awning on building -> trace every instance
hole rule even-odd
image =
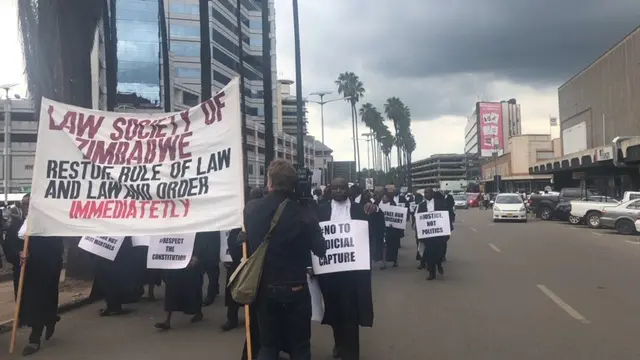
[[[502,176],[499,181],[527,181],[546,180],[550,180],[552,177],[552,175],[514,175],[510,176]],[[492,178],[482,179],[478,182],[483,183],[487,183],[492,182],[494,181],[493,176]]]
[[[566,155],[562,157],[538,162],[529,168],[529,173],[533,175],[536,174],[551,174],[556,171],[578,169],[586,167],[603,165],[612,163],[613,155],[613,146],[604,146],[602,147],[592,148]]]

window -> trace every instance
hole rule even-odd
[[[626,206],[627,209],[640,210],[640,200],[637,200],[633,201]]]
[[[199,5],[197,4],[189,4],[177,2],[176,3],[175,0],[170,2],[170,10],[168,10],[172,13],[182,14],[195,15],[199,15]]]
[[[199,68],[176,68],[175,71],[177,77],[181,78],[200,79],[201,77],[201,72]]]
[[[251,164],[249,164],[248,167],[248,171],[249,175],[253,175],[254,171],[253,169],[253,165]]]
[[[523,203],[523,201],[521,197],[517,195],[498,195],[495,201],[496,204],[516,204]]]
[[[264,106],[259,106],[257,109],[257,116],[264,116]]]
[[[200,43],[196,42],[171,41],[170,48],[171,52],[178,56],[191,57],[200,57]]]
[[[259,169],[260,173],[260,176],[264,176],[265,171],[264,166],[265,165],[260,165]]]
[[[214,71],[213,74],[213,79],[218,82],[225,85],[229,83],[231,79],[226,76],[223,74],[217,71]]]
[[[170,23],[170,36],[175,37],[189,37],[193,38],[200,39],[200,30],[199,26],[182,24],[178,24]]]
[[[182,93],[182,103],[189,106],[194,106],[198,105],[199,101],[199,96],[194,94],[184,91]]]
[[[250,19],[249,22],[249,28],[252,29],[261,29],[262,27],[262,20]]]
[[[537,151],[536,154],[536,159],[538,160],[542,160],[553,159],[555,156],[553,151]]]
[[[253,35],[249,37],[249,42],[250,46],[261,47],[263,46],[262,38],[261,36]]]

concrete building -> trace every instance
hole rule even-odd
[[[278,81],[277,100],[277,112],[275,113],[277,124],[277,128],[279,132],[286,133],[293,136],[297,136],[298,129],[297,116],[297,96],[291,94],[291,86],[295,83],[291,80],[280,79]],[[303,102],[303,113],[305,126],[302,130],[303,134],[307,134],[306,123],[307,123],[306,112],[306,102]]]
[[[412,184],[415,189],[423,189],[427,187],[432,187],[437,189],[450,187],[455,183],[465,190],[467,186],[469,167],[473,168],[475,164],[472,162],[472,158],[468,158],[466,154],[434,154],[427,158],[412,162]]]
[[[555,155],[554,144],[559,144],[558,140],[554,142],[549,134],[524,134],[510,137],[507,144],[507,150],[505,154],[493,159],[487,159],[482,166],[482,177],[481,184],[484,184],[485,191],[494,192],[519,192],[526,191],[527,193],[538,190],[543,190],[545,186],[550,185],[551,176],[543,174],[539,175],[533,175],[529,173],[529,167],[541,160],[552,159]],[[496,176],[500,177],[496,186]]]
[[[4,193],[5,189],[4,185],[5,177],[8,184],[8,193],[20,193],[24,192],[31,187],[35,157],[38,123],[34,113],[35,112],[32,100],[18,99],[0,99],[0,129],[2,129],[0,148],[4,149],[6,140],[9,145],[7,153],[0,158],[0,178],[3,182],[0,184],[1,192]],[[7,160],[6,165],[5,167],[5,157]]]
[[[329,179],[342,178],[346,179],[350,183],[357,183],[357,172],[356,165],[355,161],[332,161],[328,163]]]
[[[465,130],[465,154],[483,157],[491,157],[495,151],[500,155],[504,154],[509,137],[522,134],[521,125],[520,105],[516,103],[515,98],[508,101],[496,102],[477,102],[473,114],[469,116]]]
[[[533,164],[528,171],[532,174],[552,174],[555,188],[574,186],[583,186],[595,189],[609,196],[617,196],[628,190],[637,190],[640,186],[640,176],[636,166],[618,167],[613,164],[615,144],[611,141],[619,136],[640,136],[640,82],[640,26],[570,79],[558,89],[561,148],[560,156]]]
[[[560,129],[564,155],[611,144],[612,140],[618,136],[640,136],[640,76],[640,26],[607,51],[601,56],[558,88]]]

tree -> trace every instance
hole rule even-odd
[[[359,112],[360,118],[371,131],[374,135],[371,139],[371,148],[373,156],[374,170],[376,166],[375,166],[378,155],[377,152],[378,147],[377,144],[377,140],[378,134],[381,130],[384,125],[383,123],[384,119],[381,113],[375,106],[370,103],[366,103],[361,106]]]
[[[105,10],[109,4],[104,0],[18,0],[18,15],[26,68],[28,90],[36,108],[35,114],[40,114],[41,98],[46,97],[55,101],[87,108],[92,108],[91,52],[93,48],[96,30]],[[69,240],[66,269],[66,274],[70,277],[85,279],[92,279],[91,266],[88,257],[81,253],[77,246],[79,239]]]
[[[397,150],[397,155],[398,167],[401,167],[403,163],[403,159],[402,150],[403,149],[401,137],[401,129],[407,121],[406,117],[408,113],[408,109],[400,99],[396,97],[392,97],[387,99],[387,101],[384,106],[386,116],[393,122],[395,133],[395,143]]]
[[[409,191],[413,191],[412,186],[412,154],[416,148],[416,143],[413,134],[409,132],[406,139],[404,144],[407,158],[407,174],[408,172],[407,181],[408,179],[407,185]]]
[[[352,72],[348,71],[340,74],[335,82],[338,88],[338,92],[351,104],[352,128],[354,155],[357,166],[357,171],[360,171],[360,160],[358,138],[358,129],[356,105],[364,95],[365,91],[363,84],[360,80],[359,77]]]

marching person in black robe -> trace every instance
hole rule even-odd
[[[59,237],[52,237],[30,236],[26,257],[23,252],[24,246],[24,239],[19,238],[18,233],[27,215],[30,195],[26,194],[22,201],[22,212],[23,218],[13,218],[7,234],[4,250],[8,261],[13,264],[14,278],[14,287],[16,291],[16,298],[21,265],[26,264],[19,318],[19,323],[31,327],[31,332],[28,345],[23,349],[23,355],[27,356],[35,353],[40,349],[42,335],[45,331],[45,340],[49,340],[53,336],[56,324],[61,318],[57,315],[58,305],[59,284],[63,263],[62,257],[64,250],[63,239]]]
[[[161,286],[162,280],[162,272],[158,269],[148,269],[147,266],[148,246],[141,245],[135,246],[131,249],[135,252],[136,262],[138,269],[135,271],[140,274],[139,285],[139,292],[144,293],[144,287],[147,286],[147,299],[150,301],[155,301],[155,287]]]
[[[165,284],[165,298],[164,309],[166,313],[166,317],[165,321],[154,324],[156,328],[162,330],[169,330],[171,327],[172,312],[182,312],[188,315],[192,315],[191,322],[194,323],[199,322],[203,319],[202,306],[202,290],[204,278],[204,269],[202,263],[203,259],[207,256],[209,243],[208,233],[196,233],[195,242],[191,260],[187,267],[183,269],[163,270],[163,280]]]
[[[200,260],[204,271],[208,279],[206,296],[203,302],[203,306],[209,306],[212,304],[219,293],[220,259],[220,243],[221,239],[220,237],[221,233],[218,231],[214,232],[206,232],[200,233],[201,241],[211,242],[206,246],[206,252]]]
[[[360,270],[317,275],[324,299],[325,311],[322,323],[330,325],[333,329],[334,341],[333,357],[345,360],[356,360],[360,359],[359,338],[359,326],[369,327],[373,326],[373,308],[371,278],[371,270]],[[377,212],[377,207],[371,203],[360,204],[350,201],[348,194],[348,185],[346,180],[342,178],[335,178],[331,186],[332,202],[320,205],[318,209],[318,218],[320,222],[327,221],[362,220],[369,221],[370,237],[375,235],[374,231],[375,227],[370,214]]]
[[[146,268],[141,261],[138,251],[132,246],[131,237],[125,237],[119,250],[113,261],[101,257],[95,256],[95,276],[91,294],[91,297],[95,299],[104,298],[106,304],[106,308],[100,310],[100,317],[124,315],[131,313],[133,310],[123,308],[123,305],[138,302],[144,293],[141,287],[141,279]]]
[[[450,235],[427,238],[420,240],[424,246],[424,250],[422,256],[420,269],[426,267],[429,273],[427,280],[432,280],[436,278],[436,269],[440,275],[444,275],[444,271],[442,263],[446,249],[446,243]],[[418,219],[420,213],[438,211],[445,211],[449,212],[449,219],[451,224],[452,218],[451,209],[447,204],[443,194],[435,191],[430,187],[425,190],[424,195],[425,201],[420,204],[415,212]],[[418,237],[417,230],[416,237]]]
[[[393,269],[394,268],[398,267],[398,253],[400,246],[401,239],[404,235],[404,230],[391,227],[392,226],[385,226],[383,232],[384,230],[384,240],[386,252],[385,253],[385,257],[384,261],[383,268],[386,268],[386,263],[391,261]],[[385,193],[383,196],[382,203],[387,204],[393,206],[397,206],[392,197],[391,194]]]
[[[238,327],[239,323],[239,318],[238,313],[241,306],[231,297],[231,291],[228,289],[230,277],[240,264],[242,260],[242,246],[238,243],[237,238],[241,230],[240,228],[232,229],[227,240],[228,252],[231,257],[232,261],[223,263],[226,269],[225,294],[225,305],[227,309],[226,318],[226,322],[221,327],[222,331],[229,331]]]

